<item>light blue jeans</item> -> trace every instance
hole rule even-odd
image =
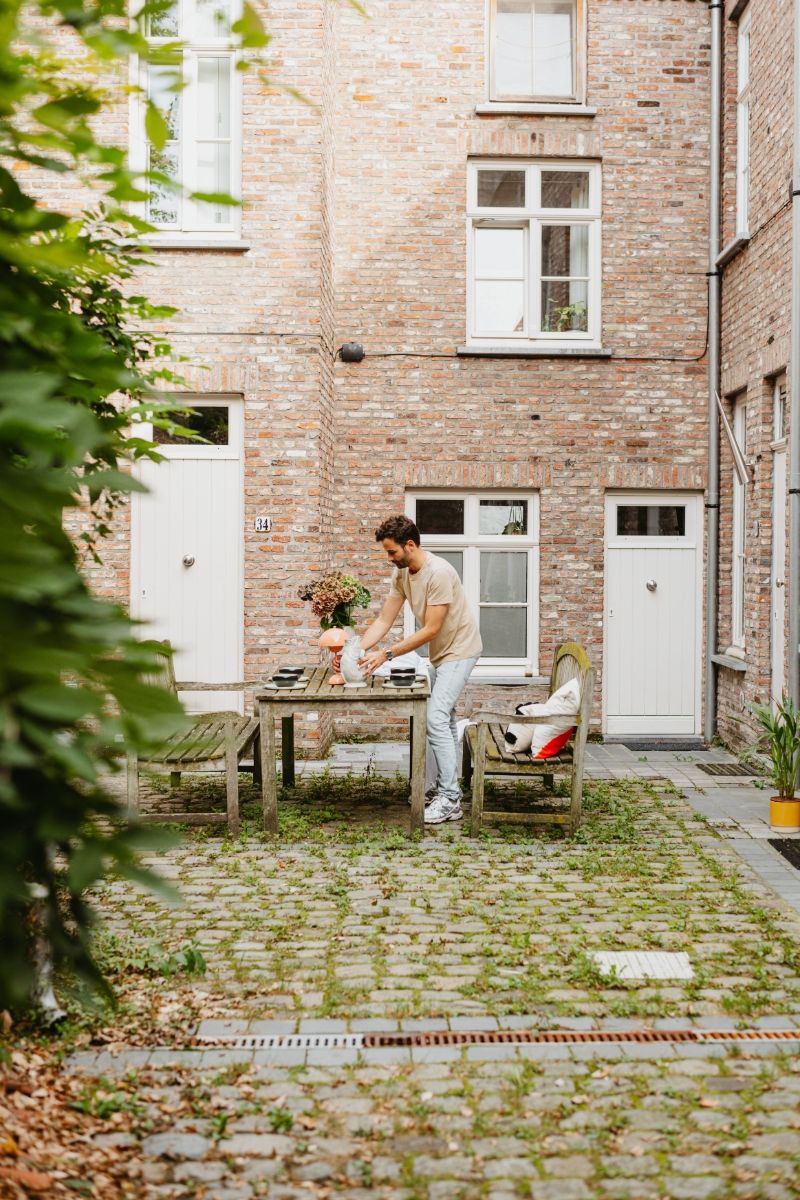
[[[452,800],[458,800],[462,797],[459,782],[459,743],[455,715],[456,704],[478,659],[477,656],[464,660],[446,662],[437,668],[429,666],[432,683],[432,693],[427,708],[428,761],[432,758],[435,764],[435,785],[437,794]]]

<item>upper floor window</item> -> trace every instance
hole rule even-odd
[[[773,386],[773,442],[779,443],[786,441],[786,415],[787,393],[787,377],[785,373],[775,378]]]
[[[476,672],[524,675],[537,670],[538,646],[538,503],[536,494],[515,492],[464,493],[447,491],[407,495],[406,512],[419,527],[423,548],[450,562],[461,578],[467,600],[479,623],[484,648]],[[407,610],[405,633],[410,634],[414,628],[414,616]]]
[[[737,122],[736,145],[736,236],[744,236],[748,235],[749,205],[750,156],[750,16],[749,10],[739,20],[737,39]]]
[[[240,146],[239,79],[231,33],[236,0],[177,0],[169,9],[150,18],[147,36],[155,52],[150,62],[140,64],[138,109],[132,156],[136,165],[165,177],[151,182],[145,218],[164,233],[185,233],[227,236],[239,234],[239,208],[214,201],[215,194],[238,195]],[[158,147],[148,134],[147,100],[157,108],[167,128],[166,142]],[[180,185],[180,191],[169,186],[169,179]],[[186,193],[202,193],[206,200]],[[176,42],[184,44],[176,51]]]
[[[579,98],[581,64],[578,60],[578,32],[582,16],[582,0],[490,0],[490,95],[493,100],[546,101],[572,101]]]
[[[483,343],[525,345],[548,343],[567,346],[600,345],[600,164],[508,160],[471,162],[468,171],[468,340],[475,346]]]

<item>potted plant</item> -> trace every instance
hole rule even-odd
[[[769,706],[753,706],[753,710],[765,733],[764,739],[772,766],[770,777],[777,794],[770,798],[770,825],[777,833],[800,832],[800,801],[795,795],[800,767],[800,715],[791,698],[784,697],[773,712]]]
[[[335,672],[328,681],[332,684],[340,685],[345,682],[338,670],[337,659],[355,623],[353,608],[367,608],[372,594],[355,577],[339,572],[332,572],[298,589],[298,596],[302,600],[311,602],[312,611],[320,620],[322,634],[319,640],[320,647],[330,650],[334,658]]]

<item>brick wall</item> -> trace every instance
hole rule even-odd
[[[433,9],[403,0],[374,2],[368,22],[348,6],[317,0],[300,6],[276,0],[267,13],[277,76],[315,102],[309,107],[252,74],[244,76],[243,236],[249,251],[159,251],[136,286],[182,311],[168,326],[191,390],[240,393],[246,404],[245,525],[245,675],[256,679],[280,659],[312,651],[319,630],[295,594],[298,583],[333,565],[355,570],[374,591],[376,613],[388,579],[371,531],[383,516],[402,509],[407,488],[535,487],[541,499],[540,672],[547,675],[557,642],[572,636],[586,643],[598,671],[594,718],[599,721],[603,643],[604,497],[607,488],[703,490],[705,483],[706,238],[708,194],[708,11],[698,0],[589,0],[586,98],[596,116],[478,116],[474,107],[485,100],[485,0],[441,0]],[[600,159],[603,173],[603,343],[611,358],[490,359],[457,357],[465,327],[465,191],[469,156]],[[101,583],[126,595],[127,531],[123,519]],[[368,357],[357,366],[334,361],[334,349],[347,339],[364,342]],[[267,510],[274,517],[271,535],[254,534],[252,516]],[[121,137],[127,112],[121,108],[112,131]],[[466,704],[489,697],[476,686]]]
[[[771,622],[773,378],[787,368],[789,353],[791,266],[792,78],[792,6],[789,0],[767,0],[750,6],[750,147],[749,242],[725,268],[722,280],[722,391],[725,396],[746,395],[748,407],[748,457],[754,476],[747,489],[745,602],[745,673],[720,668],[718,678],[718,716],[720,735],[736,747],[752,744],[757,730],[749,705],[768,702],[771,688]],[[723,222],[723,244],[735,234],[736,100],[736,21],[727,19],[725,30],[724,87],[725,92]],[[723,652],[729,646],[731,622],[730,569],[732,526],[732,466],[727,447],[723,443],[721,478],[721,541],[719,631],[718,649]],[[726,17],[738,14],[738,8],[728,3]]]

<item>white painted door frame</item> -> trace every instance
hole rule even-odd
[[[771,647],[771,702],[773,709],[781,698],[785,684],[785,648],[786,630],[785,626],[786,568],[786,467],[787,463],[786,442],[772,443],[773,459],[771,581],[771,618],[770,625]]]
[[[160,471],[168,472],[171,463],[190,462],[198,463],[227,462],[236,468],[235,492],[226,526],[230,525],[230,543],[225,548],[225,580],[231,590],[227,598],[231,626],[226,630],[227,648],[224,680],[214,671],[211,678],[205,678],[202,669],[195,671],[186,662],[198,658],[197,644],[193,647],[176,646],[176,672],[179,679],[190,679],[202,683],[231,683],[244,679],[244,602],[243,591],[244,569],[243,507],[244,455],[244,404],[241,397],[205,393],[201,396],[181,396],[181,401],[195,409],[225,405],[228,410],[228,445],[190,444],[159,444],[158,449],[166,461],[160,464],[140,463],[136,470],[137,476],[157,489]],[[144,534],[143,505],[148,504],[148,496],[134,492],[132,499],[131,528],[131,616],[140,619],[154,615],[142,600],[146,546],[141,545]],[[191,711],[243,710],[244,691],[181,691],[181,697]],[[180,538],[180,546],[171,548],[169,553],[195,554],[195,529],[187,518],[185,539]],[[152,438],[152,427],[144,423],[136,431],[141,437]],[[200,630],[198,638],[215,639],[214,628]],[[162,627],[169,622],[169,612],[157,614]],[[182,506],[191,505],[191,498],[181,497]],[[154,636],[145,625],[141,636]],[[211,570],[222,570],[218,562]],[[205,575],[209,570],[209,564],[204,562]]]
[[[695,594],[692,608],[694,623],[694,678],[692,684],[692,694],[694,698],[693,728],[680,731],[669,728],[671,721],[664,719],[663,736],[700,736],[702,729],[702,666],[703,594],[703,541],[702,494],[691,492],[608,490],[605,497],[603,638],[602,721],[602,732],[611,736],[624,736],[624,731],[609,728],[609,549],[668,549],[695,550]],[[682,537],[618,537],[616,533],[616,512],[618,504],[647,506],[682,505],[686,507],[686,535]],[[630,736],[647,736],[645,732],[630,730]]]

